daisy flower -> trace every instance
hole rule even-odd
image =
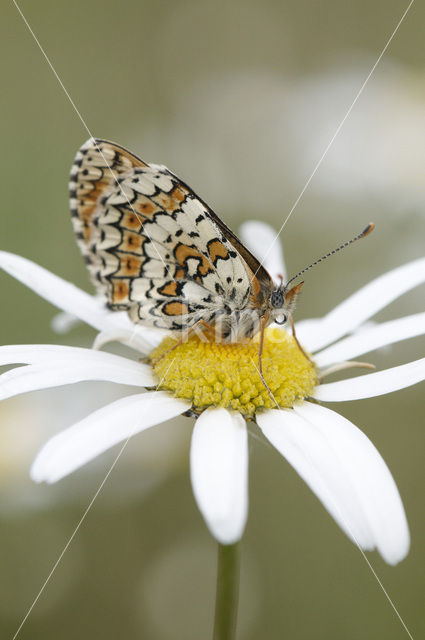
[[[425,333],[425,312],[358,329],[387,304],[425,280],[425,257],[401,266],[373,280],[320,319],[303,320],[297,324],[297,338],[313,360],[309,363],[287,331],[273,326],[266,331],[263,359],[264,376],[280,409],[273,403],[258,374],[258,347],[255,343],[222,345],[203,341],[195,336],[170,352],[173,338],[166,332],[132,324],[125,313],[108,311],[102,301],[25,258],[0,251],[0,267],[67,314],[58,323],[64,327],[72,315],[99,331],[93,349],[53,345],[17,345],[0,347],[0,365],[23,364],[0,375],[0,400],[26,392],[89,380],[105,381],[134,386],[139,391],[101,408],[50,439],[36,456],[30,472],[34,481],[53,483],[68,475],[120,441],[183,413],[195,419],[190,455],[191,480],[195,499],[212,535],[224,546],[238,541],[244,532],[248,511],[248,436],[246,422],[253,419],[264,435],[301,476],[348,537],[363,550],[377,549],[387,563],[396,564],[406,556],[409,548],[409,531],[401,499],[389,469],[370,440],[354,424],[333,410],[322,406],[322,402],[357,400],[389,393],[425,380],[425,358],[388,369],[330,383],[322,382],[325,373],[342,367],[350,359],[392,343]],[[240,237],[256,256],[265,255],[275,235],[269,227],[256,221],[244,224]],[[265,266],[272,276],[285,273],[282,254],[276,242],[266,256]],[[98,349],[113,339],[134,349],[134,358],[113,355]]]

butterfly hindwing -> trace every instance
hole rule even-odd
[[[74,228],[80,248],[86,257],[88,253],[88,247],[94,218],[98,211],[99,204],[102,198],[115,187],[117,180],[123,175],[129,174],[136,166],[145,166],[145,163],[135,156],[117,145],[111,145],[105,141],[90,139],[81,147],[77,153],[71,170],[69,186],[71,211]]]
[[[267,273],[212,211],[196,195],[189,187],[163,166],[146,163],[118,145],[106,141],[90,139],[78,152],[71,173],[70,187],[73,222],[79,245],[87,263],[94,284],[106,297],[110,308],[128,310],[132,320],[168,329],[188,328],[201,319],[208,323],[212,320],[218,308],[226,305],[242,309],[259,287],[253,269],[258,268],[270,278]]]

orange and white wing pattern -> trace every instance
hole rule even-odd
[[[111,309],[126,309],[133,321],[171,330],[188,329],[201,319],[208,324],[214,325],[220,315],[228,315],[260,304],[261,288],[253,270],[261,266],[221,221],[193,191],[164,166],[146,163],[118,145],[103,140],[91,139],[78,150],[71,172],[70,185],[71,209],[75,233],[95,286],[104,294]],[[265,270],[261,269],[261,277],[272,281]]]

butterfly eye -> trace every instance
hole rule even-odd
[[[275,323],[281,325],[285,324],[287,320],[287,316],[284,314],[279,314],[275,319]]]
[[[280,308],[283,306],[285,297],[283,289],[280,287],[276,289],[271,293],[270,302],[272,307],[276,308]]]

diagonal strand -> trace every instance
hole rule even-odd
[[[351,537],[358,549],[371,572],[378,584],[384,595],[407,634],[410,640],[414,640],[414,639],[405,622],[383,584],[359,543],[349,524],[339,508],[335,500],[328,494],[328,498],[332,503],[333,507],[346,528],[350,533]],[[310,459],[312,467],[314,465],[313,461]],[[308,458],[310,456],[306,454]]]
[[[272,400],[276,405],[276,407],[279,411],[281,408],[276,399],[273,393],[269,387],[267,385],[267,390]],[[253,358],[251,356],[250,358],[252,363],[257,372],[259,377],[261,378],[262,377],[260,371],[259,366],[258,368]]]
[[[135,435],[136,427],[126,439],[118,452],[106,474],[95,493],[71,535],[67,541],[62,551],[55,562],[37,594],[20,624],[12,639],[15,640],[42,594],[76,535],[97,498],[115,467],[118,461],[128,444],[131,438]],[[156,388],[158,390],[169,370],[172,366],[175,360],[175,357],[170,364]]]
[[[414,640],[414,639],[407,626],[400,614],[393,601],[389,595],[382,582],[371,564],[362,548],[358,544],[354,536],[353,536],[357,546],[364,560],[368,566],[374,577],[378,583],[386,598],[400,622],[407,634],[410,640]]]
[[[328,495],[329,502],[332,502],[334,508],[346,528],[350,533],[351,537],[358,549],[371,572],[385,596],[385,597],[390,605],[410,639],[410,640],[414,640],[414,639],[405,622],[376,572],[359,543],[349,524],[334,500]],[[253,361],[259,375],[260,375],[259,370]],[[311,465],[314,466],[314,462],[310,459]],[[308,458],[309,456],[305,451],[304,453]],[[279,408],[277,402],[273,396],[277,406]]]
[[[374,72],[396,34],[415,0],[411,0],[398,22],[396,26],[370,71],[360,88],[345,115],[339,124],[336,130],[314,168],[312,172],[294,203],[266,253],[261,262],[254,275],[255,276],[267,257],[272,247],[277,240],[293,213],[316,173],[343,126],[361,95]]]

